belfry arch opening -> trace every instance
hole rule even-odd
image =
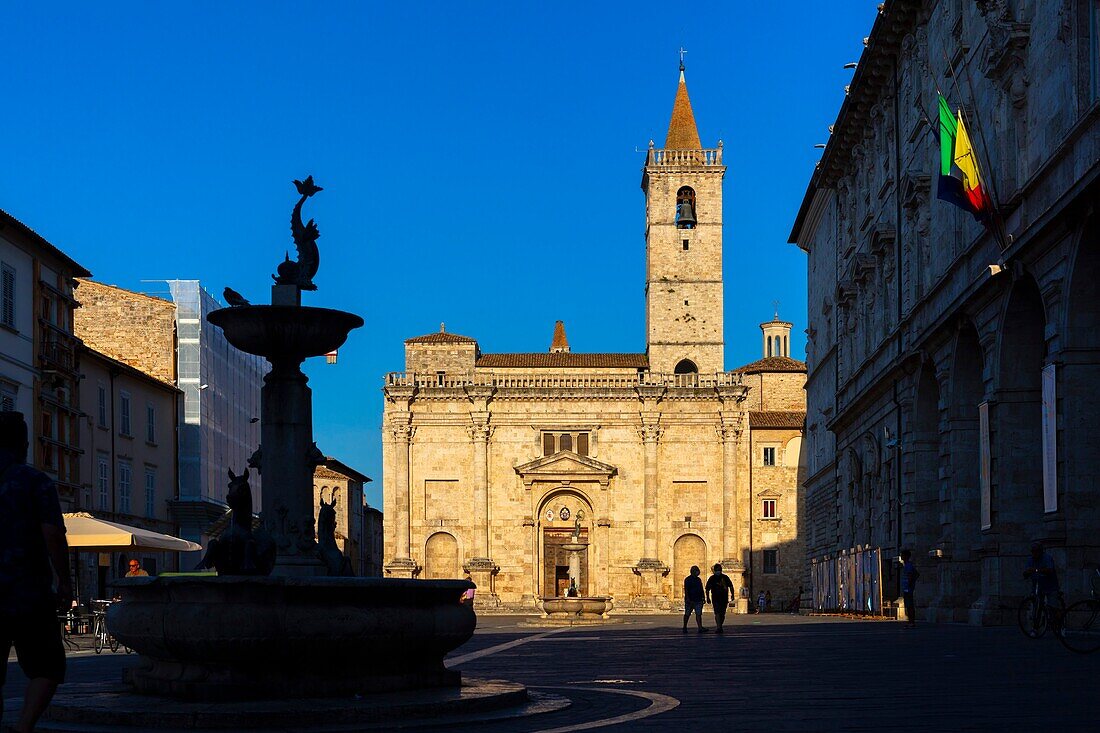
[[[680,229],[694,229],[697,223],[696,214],[696,195],[694,189],[685,185],[677,191],[676,202],[676,226]]]
[[[683,359],[677,363],[674,369],[674,373],[678,375],[694,374],[698,374],[698,367],[691,359]]]

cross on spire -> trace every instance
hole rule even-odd
[[[680,60],[679,69],[682,73],[685,69],[684,60],[684,56],[688,51],[681,46],[679,50]]]
[[[774,312],[774,320],[779,321],[778,313],[778,309],[780,304],[780,300],[773,300]]]

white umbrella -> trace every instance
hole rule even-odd
[[[201,545],[184,539],[140,528],[97,519],[87,512],[64,513],[67,540],[70,548],[76,550],[100,552],[112,552],[126,549],[189,552],[203,549]]]

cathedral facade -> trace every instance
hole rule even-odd
[[[790,357],[790,324],[776,319],[762,324],[762,359],[734,370],[725,370],[723,333],[722,146],[702,148],[682,69],[665,147],[649,146],[643,170],[647,240],[646,351],[635,353],[575,353],[570,348],[563,323],[556,324],[548,351],[527,353],[483,353],[476,339],[441,331],[405,340],[405,371],[387,374],[384,387],[383,470],[386,576],[448,579],[469,572],[478,586],[478,607],[533,610],[539,598],[561,595],[574,585],[581,596],[613,596],[617,608],[666,609],[678,604],[689,567],[722,563],[733,578],[744,611],[750,594],[766,590],[785,602],[798,591],[805,570],[799,532],[805,364]],[[569,546],[584,545],[571,569]]]

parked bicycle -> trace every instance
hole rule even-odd
[[[1097,568],[1091,578],[1091,597],[1074,603],[1061,614],[1058,637],[1066,648],[1078,653],[1089,653],[1100,651],[1100,568]]]
[[[112,601],[92,601],[93,621],[93,649],[96,654],[101,654],[104,648],[108,648],[113,652],[117,652],[120,643],[110,633],[105,622],[106,610]]]
[[[1048,628],[1052,628],[1057,634],[1065,610],[1064,601],[1060,592],[1048,593],[1040,591],[1040,580],[1039,576],[1033,576],[1033,592],[1022,600],[1018,608],[1018,621],[1021,631],[1030,638],[1037,639],[1044,635]]]

